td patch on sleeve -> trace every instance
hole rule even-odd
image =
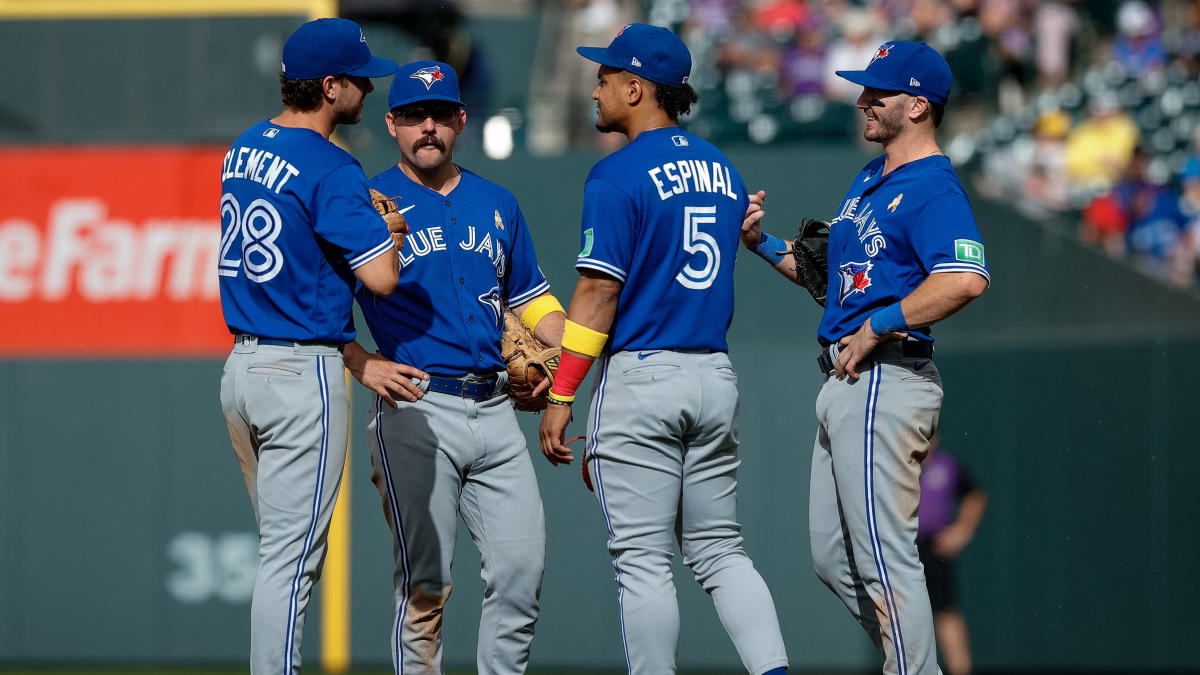
[[[962,262],[966,262],[984,265],[985,261],[984,246],[980,243],[972,240],[964,239],[955,239],[955,260]]]

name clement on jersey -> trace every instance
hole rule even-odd
[[[299,175],[300,170],[283,158],[265,150],[241,146],[232,148],[224,156],[221,178],[222,181],[232,178],[246,179],[263,185],[278,194],[291,177]]]
[[[666,200],[674,196],[690,192],[704,192],[722,194],[736,201],[738,197],[733,188],[730,169],[718,162],[710,162],[706,160],[675,160],[649,170],[648,175],[658,191],[661,200]]]

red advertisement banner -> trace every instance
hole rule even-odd
[[[105,358],[211,357],[226,354],[232,341],[221,315],[216,272],[220,226],[218,211],[223,147],[173,147],[0,148],[0,171],[5,189],[0,212],[0,357]]]

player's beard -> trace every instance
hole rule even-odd
[[[344,124],[348,125],[357,124],[361,119],[363,111],[363,98],[356,103],[346,107],[340,107],[335,108],[335,124],[341,125]]]
[[[607,119],[598,103],[595,108],[596,112],[596,119],[595,126],[598,131],[602,133],[608,133],[613,132],[620,133],[624,133],[624,128],[614,121]]]
[[[875,124],[874,129],[868,128],[864,129],[863,135],[864,139],[870,142],[886,143],[896,137],[902,131],[902,117],[904,113],[902,106],[893,104],[893,106],[882,108],[876,107],[871,109],[875,117]]]

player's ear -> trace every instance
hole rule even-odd
[[[392,112],[385,113],[385,122],[390,135],[394,138],[397,136],[396,127],[396,119]]]
[[[330,102],[335,101],[339,90],[342,84],[336,76],[325,76],[321,81],[323,97]]]
[[[467,119],[467,113],[465,108],[461,108],[458,113],[457,120],[456,129],[456,133],[461,134],[465,127]]]
[[[638,105],[646,93],[646,86],[639,77],[629,76],[627,82],[627,97],[628,103],[632,106]]]
[[[909,116],[912,121],[917,122],[923,117],[931,115],[931,109],[929,101],[926,97],[920,96],[911,96],[909,103]]]

